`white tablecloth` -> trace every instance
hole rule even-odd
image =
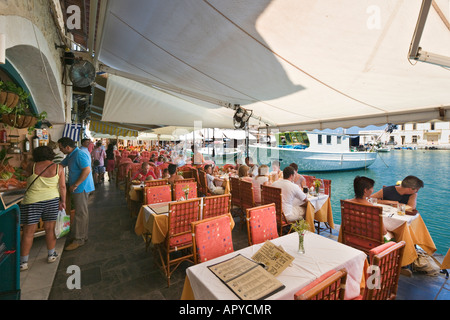
[[[387,205],[381,204],[377,204],[375,205],[383,207],[383,223],[387,230],[389,231],[393,231],[399,227],[404,223],[406,223],[409,225],[416,219],[418,218],[419,214],[413,215],[415,216],[410,215],[406,215],[406,214],[402,216],[397,213],[398,212],[397,208]]]
[[[357,297],[360,293],[360,287],[366,254],[361,251],[342,244],[313,233],[308,232],[305,237],[305,246],[306,254],[301,254],[297,253],[298,247],[298,237],[297,233],[292,233],[282,237],[272,240],[275,245],[281,245],[287,253],[291,254],[295,259],[292,264],[277,277],[286,287],[281,291],[269,297],[270,300],[292,300],[296,292],[323,274],[332,269],[337,269],[346,268],[348,273],[347,280],[345,298],[349,299]],[[208,266],[230,258],[239,253],[249,258],[258,251],[262,244],[258,244],[191,267],[186,270],[193,293],[196,300],[217,300],[238,299],[238,297],[219,280],[207,267]]]
[[[329,196],[324,194],[321,194],[317,196],[312,196],[308,195],[308,199],[313,206],[316,212],[321,209],[323,205],[327,202]]]

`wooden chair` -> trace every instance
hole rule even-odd
[[[226,254],[234,251],[232,239],[232,232],[230,216],[226,214],[196,221],[191,223],[194,260],[195,264],[204,262]]]
[[[300,290],[294,294],[294,300],[344,300],[346,279],[347,279],[347,272],[345,268],[338,271],[331,270],[323,275]]]
[[[254,199],[253,186],[252,182],[246,181],[244,180],[240,180],[240,201],[241,207],[244,212],[248,209],[251,208],[256,207]]]
[[[198,170],[195,168],[191,168],[191,173],[192,177],[196,180],[197,184],[198,197],[199,196],[201,195],[201,187],[199,175]]]
[[[439,296],[443,289],[449,291],[450,291],[450,289],[447,284],[448,279],[449,277],[449,273],[447,269],[450,268],[449,266],[450,260],[450,249],[449,249],[443,260],[442,265],[439,261],[438,263],[435,259],[435,262],[437,262],[441,271],[440,272],[445,274],[445,279],[439,290],[434,299],[435,300],[437,300],[438,296]],[[434,258],[433,256],[430,257]]]
[[[186,197],[185,192],[182,190],[187,187],[189,188],[188,195],[188,199],[192,199],[197,198],[197,183],[194,181],[190,179],[185,179],[176,181],[172,187],[173,192],[172,193],[172,200],[177,201],[181,199],[187,200]]]
[[[396,298],[398,286],[398,282],[401,270],[401,261],[403,256],[405,245],[404,240],[399,242],[389,242],[372,249],[369,253],[371,266],[368,270],[366,278],[368,282],[362,297],[363,300],[393,300]],[[372,274],[373,270],[376,272]],[[370,280],[374,277],[373,281]]]
[[[149,204],[165,202],[170,202],[172,199],[171,185],[165,184],[167,185],[162,185],[147,187],[144,188],[144,204]]]
[[[265,205],[252,208],[246,210],[247,222],[248,240],[249,246],[260,243],[277,238],[278,238],[276,215],[276,211],[275,204],[273,203],[271,204]]]
[[[312,188],[310,187],[313,186],[313,182],[317,179],[316,178],[315,176],[303,175],[304,179],[305,177],[306,183],[308,188]]]
[[[229,179],[230,183],[231,201],[231,205],[236,207],[241,208],[240,197],[240,179],[235,177],[230,177]]]
[[[287,220],[283,212],[282,205],[282,189],[270,186],[261,185],[261,205],[266,205],[271,203],[275,203],[276,213],[276,217],[278,229],[279,234],[282,235],[287,234],[291,232],[291,224]],[[285,230],[288,229],[288,231]]]
[[[146,188],[147,187],[157,186],[164,185],[168,185],[168,179],[157,179],[155,180],[146,180],[144,183]]]
[[[199,185],[200,189],[199,191],[201,196],[210,196],[215,195],[209,190],[207,182],[206,172],[200,169],[198,170],[199,180]]]
[[[223,195],[211,196],[203,198],[203,219],[211,218],[217,216],[230,213],[231,201],[231,194],[225,194]]]
[[[370,250],[384,243],[382,209],[382,207],[355,203],[347,200],[341,200],[341,223],[342,243],[363,251],[368,255]]]
[[[170,286],[170,279],[172,274],[183,261],[188,261],[194,263],[194,257],[192,247],[192,230],[191,223],[199,220],[200,206],[201,200],[197,198],[195,199],[169,203],[168,226],[168,232],[164,243],[157,246],[162,267],[167,278],[169,288]]]

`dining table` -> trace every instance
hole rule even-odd
[[[135,225],[135,231],[136,235],[145,237],[151,236],[150,242],[155,245],[164,242],[167,236],[169,219],[168,220],[169,210],[169,204],[178,201],[171,201],[169,202],[165,202],[143,205],[141,207],[139,211]],[[200,208],[199,220],[203,220],[203,197],[201,197]],[[231,228],[234,228],[234,221],[230,213]]]
[[[293,300],[295,293],[327,272],[333,269],[338,270],[344,268],[348,271],[345,294],[345,299],[352,299],[360,295],[361,289],[365,287],[365,271],[368,265],[365,253],[361,251],[325,237],[307,231],[304,237],[304,243],[305,253],[298,252],[299,242],[299,237],[296,232],[270,240],[275,246],[279,246],[287,253],[293,257],[293,261],[275,278],[284,285],[283,289],[267,297],[268,300]],[[181,299],[186,300],[234,300],[239,299],[208,267],[227,260],[236,256],[241,255],[250,259],[264,244],[259,243],[190,267],[186,271],[186,277]]]
[[[315,232],[315,226],[314,221],[326,223],[330,226],[330,228],[334,229],[334,225],[331,202],[329,195],[319,193],[319,194],[315,195],[307,194],[308,200],[306,209],[305,218],[309,225],[311,232]]]
[[[431,255],[436,251],[436,247],[432,238],[419,212],[414,213],[416,214],[399,214],[397,207],[384,204],[373,204],[383,208],[382,214],[383,224],[388,232],[391,234],[396,242],[405,241],[405,248],[401,263],[402,268],[414,262],[418,257],[416,249],[416,245],[423,249],[427,254]],[[338,241],[342,243],[342,232],[339,233]],[[406,212],[411,211],[411,208],[406,207]]]
[[[399,214],[397,207],[384,204],[374,204],[383,208],[383,223],[387,231],[392,233],[396,242],[405,241],[405,247],[401,265],[406,266],[414,262],[418,257],[417,252],[415,247],[416,245],[423,249],[427,254],[432,255],[437,249],[431,236],[419,212],[414,213],[416,214]],[[410,211],[411,208],[406,207],[406,211]]]

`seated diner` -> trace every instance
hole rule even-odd
[[[377,198],[379,203],[384,204],[395,205],[398,203],[402,203],[407,205],[411,207],[411,209],[416,209],[417,193],[419,189],[424,187],[423,181],[416,177],[410,175],[403,179],[400,185],[397,185],[384,187],[375,193],[370,196],[373,198]]]

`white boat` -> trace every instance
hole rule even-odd
[[[356,151],[350,149],[350,136],[342,134],[300,131],[277,133],[275,136],[275,142],[254,144],[249,146],[249,153],[255,163],[270,165],[273,160],[279,160],[282,169],[292,163],[297,163],[300,172],[317,171],[331,171],[352,170],[366,168],[374,163],[377,156],[377,152]]]
[[[390,152],[391,150],[391,148],[387,146],[385,147],[377,147],[374,149],[378,152]]]

